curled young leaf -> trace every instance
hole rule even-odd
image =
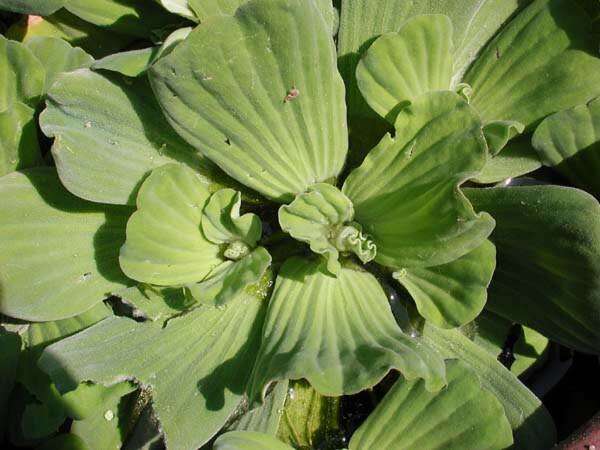
[[[496,156],[506,145],[512,138],[519,134],[523,133],[525,126],[521,123],[516,121],[506,120],[499,120],[487,123],[483,128],[484,136],[485,136],[489,151],[492,156]]]
[[[325,256],[327,260],[327,270],[333,274],[338,274],[341,268],[341,264],[338,260],[340,252],[354,252],[364,264],[374,259],[376,252],[376,247],[370,239],[362,233],[362,226],[352,221],[354,217],[354,209],[351,201],[334,186],[324,183],[320,183],[310,187],[305,193],[299,194],[291,204],[282,206],[279,210],[279,222],[282,229],[296,239],[309,244],[312,251]]]

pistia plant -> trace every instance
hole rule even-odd
[[[62,24],[66,12],[91,27],[101,26],[157,43],[152,47],[121,52],[98,59],[54,36],[28,36],[23,43],[0,39],[0,70],[6,82],[0,97],[2,176],[0,180],[0,311],[4,316],[0,344],[7,355],[0,404],[7,407],[13,443],[68,448],[149,448],[163,444],[172,449],[280,449],[291,448],[549,448],[557,440],[552,420],[538,398],[518,380],[540,362],[550,339],[581,352],[600,354],[600,206],[593,196],[575,188],[543,185],[483,187],[548,165],[555,167],[575,184],[597,196],[592,170],[598,167],[600,68],[593,26],[597,5],[557,0],[510,2],[465,0],[452,5],[380,0],[343,0],[339,13],[328,0],[158,1],[142,8],[131,2],[57,0],[44,5],[24,0],[0,0],[9,11],[47,15],[48,24]],[[338,398],[376,388],[386,394],[349,439],[332,439],[328,429],[340,429]],[[514,366],[496,360],[515,322],[524,326]],[[36,124],[52,142],[51,153],[42,158]],[[157,22],[173,29],[158,39]]]

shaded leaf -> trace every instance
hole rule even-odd
[[[443,330],[430,325],[426,324],[423,334],[424,341],[440,352],[444,358],[457,358],[465,364],[480,377],[482,386],[493,393],[503,405],[506,416],[513,430],[514,443],[512,448],[527,450],[545,450],[552,447],[556,441],[556,431],[551,416],[536,396],[531,392],[495,358],[488,353],[457,330]]]
[[[186,296],[184,288],[160,288],[148,285],[141,284],[115,293],[115,296],[119,297],[133,308],[133,314],[137,317],[143,317],[152,321],[161,321],[162,324],[169,318],[179,314],[188,309],[194,302]]]
[[[40,117],[40,124],[46,136],[55,138],[52,152],[61,180],[70,191],[86,200],[115,204],[134,204],[137,191],[145,176],[152,170],[169,162],[180,161],[204,173],[208,167],[201,156],[175,134],[165,121],[146,81],[137,79],[129,85],[115,76],[103,75],[83,69],[59,77],[48,95],[47,107]]]
[[[9,316],[34,321],[48,321],[71,317],[89,309],[110,293],[121,289],[130,283],[118,267],[118,251],[125,237],[125,225],[130,212],[129,208],[92,205],[69,194],[62,186],[54,169],[48,168],[37,168],[6,175],[0,179],[0,233],[0,311]]]
[[[459,189],[461,183],[477,174],[486,162],[486,149],[479,120],[467,103],[452,91],[425,94],[401,111],[396,122],[396,138],[386,135],[369,154],[361,166],[353,171],[345,181],[343,191],[352,201],[356,212],[355,219],[372,238],[377,247],[376,262],[394,268],[421,267],[445,264],[480,246],[493,229],[494,221],[487,213],[476,214],[469,202]]]
[[[485,122],[496,120],[512,120],[520,122],[528,128],[548,114],[586,102],[600,94],[600,59],[592,55],[595,51],[589,38],[591,29],[590,17],[578,5],[568,0],[536,0],[507,25],[487,46],[465,76],[465,80],[473,89],[471,104],[478,110]]]
[[[320,394],[331,396],[355,393],[377,384],[392,367],[398,369],[408,378],[424,377],[430,390],[439,389],[443,384],[443,366],[440,360],[419,341],[404,334],[396,324],[385,294],[376,279],[369,273],[343,268],[336,278],[329,276],[322,264],[299,258],[289,258],[280,270],[269,305],[261,346],[249,390],[251,403],[264,396],[266,385],[277,380],[306,378]]]
[[[534,171],[540,168],[542,165],[530,143],[529,137],[524,137],[510,141],[507,145],[498,155],[488,158],[487,162],[482,171],[473,178],[472,181],[485,184],[496,183],[510,178],[514,178]]]
[[[420,314],[435,325],[445,328],[449,328],[461,326],[474,320],[482,310],[487,300],[487,288],[492,278],[496,263],[496,253],[494,245],[489,241],[485,241],[481,246],[458,259],[444,265],[425,268],[410,268],[392,274],[408,291],[414,299]]]
[[[374,411],[353,435],[349,446],[350,450],[385,448],[404,449],[440,449],[459,448],[463,450],[504,449],[512,444],[512,431],[502,405],[494,395],[483,387],[475,372],[462,362],[454,360],[447,363],[447,386],[441,391],[434,393],[427,391],[422,380],[407,381],[402,379],[398,380]]]
[[[600,205],[593,197],[577,189],[554,186],[524,186],[518,187],[483,189],[470,189],[467,194],[476,206],[487,210],[496,218],[497,226],[491,238],[497,248],[497,269],[489,291],[488,308],[506,319],[530,326],[551,339],[577,350],[596,354],[600,352]]]
[[[9,410],[8,405],[9,398],[13,389],[21,346],[21,340],[18,334],[6,332],[0,328],[0,439],[4,438],[5,427],[7,423]]]
[[[200,225],[202,217],[202,211],[209,197],[208,184],[206,180],[187,166],[176,164],[167,164],[157,169],[144,181],[137,198],[137,211],[132,215],[127,224],[127,238],[121,250],[119,259],[122,269],[129,277],[141,282],[165,286],[172,286],[201,281],[217,266],[222,262],[219,246],[208,241],[201,232]]]
[[[36,448],[36,450],[89,450],[88,446],[85,443],[82,439],[77,436],[73,434],[60,434],[55,437],[43,443],[43,444]]]
[[[0,9],[22,14],[26,14],[47,15],[51,14],[63,6],[67,0],[0,0]]]
[[[486,139],[491,156],[496,156],[507,144],[510,140],[518,134],[521,134],[524,130],[524,125],[515,121],[501,121],[493,121],[486,124],[483,128],[484,135]]]
[[[271,435],[258,432],[248,431],[230,431],[220,436],[215,442],[213,448],[216,450],[292,450],[293,448],[283,443]]]
[[[6,110],[0,113],[0,177],[15,170],[41,165],[42,159],[38,143],[37,130],[35,119],[35,110],[27,105],[20,102],[15,102]]]
[[[281,202],[287,202],[310,185],[336,177],[343,166],[347,150],[347,133],[343,83],[337,71],[335,50],[330,33],[319,12],[311,1],[282,0],[253,0],[237,10],[235,17],[219,17],[200,25],[167,56],[160,59],[149,71],[154,90],[169,121],[183,137],[235,179],[266,196]]]
[[[91,67],[95,70],[101,69],[119,73],[131,77],[137,77],[145,73],[154,60],[159,51],[159,47],[149,47],[144,49],[128,51],[109,55],[95,62]]]
[[[61,341],[47,348],[39,364],[52,378],[61,391],[72,389],[80,380],[92,380],[108,386],[125,378],[131,378],[152,389],[152,405],[164,432],[167,446],[171,448],[197,448],[209,440],[225,423],[241,401],[258,343],[264,309],[262,300],[244,293],[224,308],[204,306],[169,321],[166,327],[154,322],[139,323],[120,317],[109,318],[79,334]]]
[[[246,412],[231,428],[233,430],[248,431],[252,431],[264,433],[272,435],[276,435],[278,431],[282,412],[288,392],[288,380],[282,380],[275,385],[271,392],[267,394],[263,404],[259,407]]]
[[[432,91],[449,89],[452,75],[452,23],[449,17],[444,15],[420,15],[410,18],[402,24],[397,32],[387,33],[377,39],[363,56],[358,64],[356,74],[359,89],[370,107],[381,116],[393,123],[399,108],[421,95]]]
[[[544,164],[555,168],[568,178],[571,182],[600,198],[600,182],[597,175],[600,170],[600,97],[585,105],[580,105],[568,110],[559,112],[545,119],[537,128],[532,139],[532,144]]]

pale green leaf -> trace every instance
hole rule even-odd
[[[512,138],[519,134],[523,133],[524,129],[524,125],[516,121],[504,120],[497,121],[493,121],[486,124],[483,128],[484,135],[486,139],[491,156],[496,156],[507,144]]]
[[[267,270],[271,263],[271,256],[264,247],[259,247],[249,254],[236,261],[226,261],[212,271],[208,278],[200,283],[188,286],[191,296],[196,300],[202,303],[212,302],[218,305],[222,305],[228,302],[236,296],[242,290],[251,285],[259,282]]]
[[[378,282],[371,274],[343,267],[337,278],[329,276],[323,264],[295,257],[286,261],[279,272],[265,322],[262,343],[254,370],[249,395],[251,402],[260,399],[269,383],[277,380],[306,378],[319,393],[330,396],[356,393],[379,382],[392,368],[396,368],[408,378],[424,378],[430,390],[440,389],[444,381],[444,369],[441,360],[417,339],[407,336],[396,324],[385,294]]]
[[[487,308],[505,318],[531,327],[553,340],[580,351],[596,354],[600,353],[600,206],[597,200],[588,194],[577,189],[554,186],[524,186],[518,187],[483,189],[470,189],[467,194],[476,206],[487,210],[496,218],[497,226],[491,238],[497,248],[497,269],[490,288]]]
[[[446,358],[457,358],[467,365],[470,369],[478,375],[484,388],[492,392],[502,404],[507,418],[513,430],[514,445],[510,448],[528,450],[546,450],[554,445],[556,441],[556,431],[551,416],[537,397],[530,391],[494,357],[488,353],[457,330],[443,330],[427,324],[424,329],[423,338],[427,344],[435,348]]]
[[[268,434],[251,431],[230,431],[220,436],[215,442],[213,448],[215,450],[293,450],[293,447],[283,443],[276,438]]]
[[[173,13],[194,21],[198,21],[198,19],[193,11],[189,6],[190,0],[155,0],[167,10]]]
[[[412,268],[393,273],[394,278],[400,282],[408,291],[414,300],[420,314],[435,325],[444,328],[458,327],[470,322],[477,317],[482,310],[487,300],[487,290],[493,275],[496,263],[494,245],[489,241],[485,241],[481,246],[461,257],[447,264],[425,268]]]
[[[241,198],[240,192],[230,189],[221,189],[212,195],[203,210],[202,217],[202,230],[206,238],[210,241],[216,244],[231,243],[238,241],[242,241],[251,248],[255,247],[262,234],[262,224],[260,218],[251,212],[240,216]]]
[[[354,215],[354,209],[351,201],[334,186],[324,183],[318,183],[308,188],[307,192],[297,195],[291,204],[280,207],[278,215],[280,225],[282,229],[296,239],[309,244],[312,251],[325,257],[327,261],[327,270],[333,274],[338,274],[342,266],[338,260],[340,252],[354,252],[364,264],[374,259],[376,252],[375,246],[368,237],[362,234],[362,228],[357,224],[352,222]]]
[[[98,202],[116,204],[134,204],[137,191],[145,176],[152,170],[169,162],[180,161],[203,173],[207,173],[207,163],[168,126],[145,80],[134,80],[129,85],[115,76],[104,75],[84,69],[61,75],[48,94],[47,108],[40,117],[41,128],[47,136],[55,138],[52,152],[61,180],[70,191],[82,198]]]
[[[190,308],[195,300],[189,299],[185,292],[185,288],[160,288],[148,285],[141,284],[113,294],[118,297],[125,303],[131,306],[135,317],[142,317],[149,320],[163,322],[173,316],[178,315]]]
[[[471,104],[478,110],[485,122],[496,120],[512,120],[520,122],[528,128],[548,114],[586,102],[600,94],[600,58],[591,55],[596,51],[589,38],[591,29],[590,18],[579,5],[570,0],[536,0],[507,25],[487,46],[465,76],[465,80],[473,89]]]
[[[384,34],[373,43],[361,59],[358,65],[356,75],[359,89],[370,107],[381,116],[393,123],[399,109],[421,95],[432,91],[449,89],[452,75],[452,23],[449,17],[444,15],[418,15],[407,20],[396,32]]]
[[[71,317],[89,309],[113,291],[118,291],[130,283],[118,266],[118,249],[124,241],[126,221],[132,210],[124,207],[92,205],[69,194],[62,186],[54,169],[39,168],[8,174],[0,179],[0,248],[0,311],[8,316],[35,321],[47,321]]]
[[[141,282],[165,286],[173,286],[202,281],[222,260],[219,255],[220,247],[208,241],[204,236],[200,228],[202,211],[209,197],[208,184],[199,174],[186,166],[178,164],[167,164],[153,171],[143,184],[137,198],[137,211],[132,215],[127,224],[127,239],[121,250],[119,259],[122,269],[129,277]]]
[[[65,40],[53,37],[39,36],[35,36],[27,40],[26,45],[40,61],[43,65],[45,72],[44,94],[48,91],[59,74],[63,72],[69,72],[76,69],[88,67],[92,64],[94,58],[80,48],[74,48]]]
[[[282,380],[276,384],[272,390],[267,395],[262,405],[245,413],[231,428],[232,430],[249,431],[254,431],[273,435],[277,434],[282,413],[288,392],[288,386],[289,384],[287,380]]]
[[[132,379],[152,389],[152,404],[169,448],[198,448],[210,439],[225,423],[241,401],[258,345],[264,310],[263,300],[243,293],[225,308],[204,306],[169,321],[166,327],[154,322],[139,323],[120,317],[109,318],[79,334],[48,347],[42,356],[39,365],[50,374],[60,390],[73,389],[80,380],[92,380],[108,386],[125,378]]]
[[[486,148],[481,129],[481,124],[475,113],[463,99],[453,92],[445,91],[425,94],[401,111],[396,122],[396,138],[387,135],[368,155],[361,166],[353,171],[345,181],[343,192],[351,199],[355,209],[355,219],[372,238],[377,247],[376,262],[395,268],[420,267],[445,264],[480,246],[493,229],[494,221],[487,213],[476,214],[469,202],[459,189],[460,184],[477,174],[486,163]]]
[[[97,70],[101,69],[119,73],[131,77],[137,77],[145,73],[156,57],[159,51],[159,47],[150,47],[145,49],[126,51],[109,55],[97,61],[92,65],[92,69]]]
[[[18,334],[14,333],[8,333],[0,328],[0,439],[3,439],[9,411],[8,402],[10,396],[13,389],[21,346],[21,340]]]
[[[496,183],[511,178],[521,176],[539,169],[542,165],[530,143],[529,137],[525,137],[511,140],[507,145],[498,155],[488,158],[487,162],[482,171],[471,180],[477,183],[487,184]]]
[[[0,113],[10,109],[15,102],[21,102],[31,106],[35,106],[43,92],[45,79],[45,70],[41,63],[26,45],[7,39],[0,34]]]
[[[47,15],[51,14],[63,6],[67,0],[0,0],[0,10],[4,10],[24,14]]]
[[[170,35],[166,37],[163,43],[160,47],[158,52],[155,57],[155,61],[162,57],[167,55],[181,42],[189,35],[193,28],[191,27],[184,27],[173,31]]]
[[[572,109],[557,113],[545,119],[538,127],[533,136],[532,143],[544,165],[554,167],[576,185],[587,190],[598,198],[600,194],[600,181],[598,175],[600,171],[600,97],[585,105],[579,105]]]
[[[42,159],[38,143],[37,130],[35,119],[35,110],[27,105],[20,102],[15,102],[6,110],[0,113],[0,177],[15,170],[38,166],[42,164]]]
[[[266,196],[281,202],[287,202],[310,185],[336,177],[342,169],[347,151],[347,133],[343,83],[337,71],[335,50],[329,30],[312,1],[286,0],[253,0],[238,9],[234,17],[219,17],[200,25],[167,56],[160,59],[149,71],[153,87],[170,123],[188,141],[235,179]]]
[[[202,23],[203,22],[212,17],[228,16],[233,15],[240,6],[245,3],[246,0],[187,0],[189,7],[199,19]]]
[[[374,449],[425,449],[430,450],[441,449],[481,450],[504,449],[513,443],[511,427],[505,415],[503,406],[493,394],[483,387],[476,373],[465,364],[459,361],[454,360],[447,363],[447,386],[441,391],[434,393],[427,391],[422,380],[408,381],[401,379],[397,381],[382,401],[353,435],[349,446],[349,450]]]

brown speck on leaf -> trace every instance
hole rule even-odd
[[[231,145],[231,142],[229,138],[227,138],[226,137],[225,142],[227,145]]]
[[[498,47],[496,47],[495,52],[496,59],[499,60],[501,56],[500,51]]]
[[[287,103],[297,98],[300,94],[299,90],[294,86],[289,90],[287,94],[284,98],[284,103]]]

